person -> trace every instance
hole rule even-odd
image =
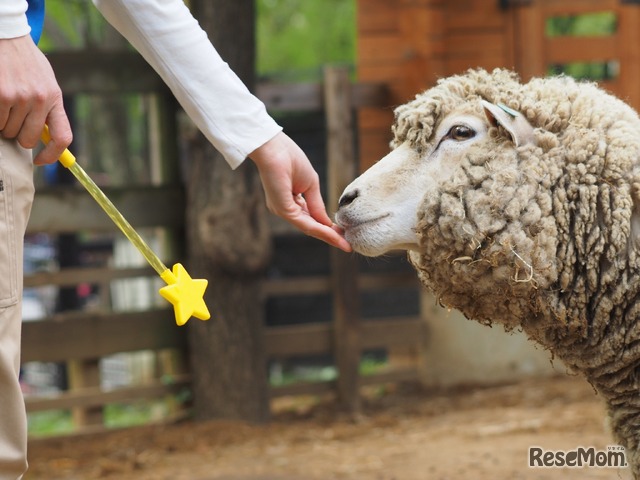
[[[282,130],[268,114],[262,102],[252,95],[219,55],[182,0],[92,0],[99,11],[142,55],[161,76],[191,119],[234,169],[248,157],[255,162],[263,185],[268,208],[307,234],[345,251],[352,250],[327,214],[320,192],[318,176],[303,151]],[[49,62],[36,45],[42,25],[44,0],[6,0],[0,3],[0,263],[4,270],[0,278],[0,480],[21,478],[27,467],[26,455],[27,433],[25,408],[18,382],[20,347],[22,276],[22,242],[33,199],[33,166],[54,163],[72,140],[70,125],[63,106],[61,91]],[[38,144],[44,124],[49,126],[52,140],[32,159],[31,150]]]

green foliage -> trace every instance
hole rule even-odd
[[[73,432],[73,423],[70,411],[58,410],[51,411],[35,412],[28,414],[28,427],[29,435],[36,437],[67,434]]]
[[[78,49],[89,46],[94,46],[102,42],[107,23],[89,0],[47,0],[46,7],[45,28],[39,46],[45,52],[57,49]]]
[[[104,407],[104,423],[107,428],[122,428],[143,425],[162,420],[182,407],[184,396],[190,396],[186,390],[175,396],[167,396],[162,399],[132,402],[127,404],[111,404]],[[29,435],[35,437],[43,437],[70,434],[75,430],[70,410],[53,410],[51,411],[33,412],[28,414],[28,427]]]
[[[322,66],[328,63],[354,63],[356,38],[355,0],[256,0],[256,15],[257,71],[259,76],[294,81],[313,81],[320,79]],[[76,49],[113,43],[113,32],[89,0],[47,0],[47,12],[45,28],[40,45],[44,51],[59,49]]]
[[[257,0],[257,71],[259,76],[294,81],[311,81],[320,79],[322,66],[328,63],[342,63],[353,64],[355,57],[355,0]]]
[[[617,26],[617,18],[614,12],[606,12],[601,12],[576,15],[551,17],[547,19],[545,33],[548,37],[561,36],[604,36],[614,34]]]
[[[614,12],[603,12],[576,15],[551,17],[546,20],[545,33],[547,37],[570,36],[578,37],[583,36],[605,36],[614,34],[617,28],[617,18]],[[614,78],[618,72],[618,64],[614,61],[603,61],[599,62],[574,62],[566,64],[551,65],[547,74],[554,75],[563,73],[578,79],[603,80]]]

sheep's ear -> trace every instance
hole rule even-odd
[[[533,132],[534,129],[522,114],[502,104],[495,104],[482,100],[482,104],[487,118],[492,126],[502,126],[509,134],[515,146],[521,146],[530,143],[535,143],[535,138]]]

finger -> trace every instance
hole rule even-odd
[[[44,126],[46,118],[46,112],[42,111],[31,111],[25,118],[22,127],[16,137],[16,139],[22,147],[30,149],[34,148],[39,142],[42,130]]]
[[[320,192],[319,184],[316,183],[304,193],[304,198],[306,202],[309,213],[315,220],[327,226],[331,226],[333,222],[327,214],[325,205]]]
[[[319,223],[309,216],[301,215],[297,217],[289,220],[294,226],[302,231],[306,234],[315,238],[323,241],[346,252],[351,252],[352,250],[351,246],[341,234],[332,227]]]
[[[9,106],[4,104],[0,100],[0,132],[2,132],[8,120],[10,111],[10,107]]]
[[[353,247],[349,244],[344,237],[330,227],[319,224],[318,228],[308,234],[345,252],[351,252]]]
[[[15,139],[19,133],[21,129],[29,110],[27,106],[22,104],[11,106],[8,112],[8,116],[2,130],[2,137],[9,139]]]
[[[35,157],[33,161],[34,164],[40,166],[55,163],[59,159],[63,152],[65,148],[61,148],[54,143],[50,141]]]
[[[59,104],[50,112],[47,121],[48,126],[51,139],[39,154],[35,158],[33,164],[40,165],[53,163],[58,160],[64,151],[71,143],[73,137],[69,121],[61,104]],[[44,122],[40,129],[40,133],[44,125]]]

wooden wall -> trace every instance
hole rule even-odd
[[[433,85],[438,78],[458,73],[473,67],[493,68],[502,67],[517,69],[523,79],[547,74],[550,66],[575,62],[611,62],[620,66],[616,78],[603,81],[603,86],[635,107],[640,109],[640,4],[616,0],[454,0],[358,0],[357,30],[358,34],[357,73],[359,82],[381,82],[389,85],[390,103],[386,108],[370,108],[359,110],[361,169],[365,169],[387,153],[394,107],[411,99],[418,93]],[[609,35],[577,36],[547,36],[546,22],[553,17],[569,17],[599,12],[613,12],[616,17],[616,30]]]
[[[357,58],[357,71],[359,82],[382,82],[388,85],[390,93],[390,103],[387,108],[363,109],[359,112],[361,168],[366,168],[389,151],[388,145],[391,138],[390,130],[393,120],[393,107],[412,99],[416,94],[433,85],[438,78],[460,72],[472,66],[488,68],[513,65],[513,50],[509,18],[511,13],[500,9],[497,2],[485,0],[459,0],[452,2],[441,0],[358,0],[357,29],[358,35]]]

